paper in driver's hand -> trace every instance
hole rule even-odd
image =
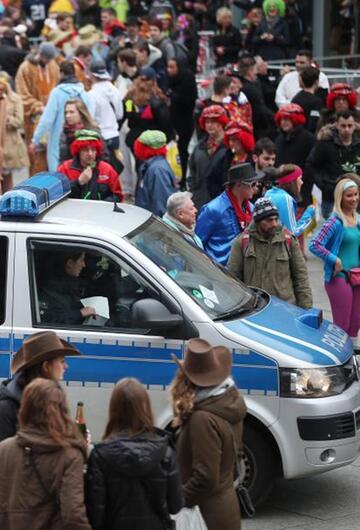
[[[93,296],[95,297],[90,297],[81,299],[81,303],[86,307],[91,307],[95,308],[96,312],[96,315],[102,316],[108,320],[110,316],[109,311],[109,306],[108,299],[107,297],[99,296]]]

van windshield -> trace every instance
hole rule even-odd
[[[240,313],[253,311],[256,305],[256,297],[251,290],[242,283],[234,278],[221,266],[214,263],[205,253],[188,242],[181,235],[156,218],[152,218],[126,237],[133,245],[154,262],[184,290],[213,319],[220,319],[235,316]]]

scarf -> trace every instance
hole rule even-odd
[[[231,166],[238,165],[238,164],[246,162],[248,157],[247,153],[239,154],[237,154],[235,153],[231,163]]]
[[[234,209],[237,218],[239,223],[242,230],[244,230],[247,225],[250,224],[252,217],[250,206],[250,202],[247,200],[244,201],[244,209],[240,206],[235,196],[230,188],[227,188],[226,192],[231,204]]]
[[[235,382],[231,376],[229,376],[222,382],[217,386],[202,388],[204,387],[197,387],[195,398],[195,403],[201,402],[211,397],[216,397],[221,395],[225,393],[231,387],[235,386]]]
[[[72,125],[65,124],[64,127],[64,132],[66,136],[69,143],[70,143],[74,140],[75,136],[75,132],[78,130],[81,130],[85,128],[83,124],[83,123],[80,122],[80,123]]]
[[[207,151],[209,156],[213,156],[214,154],[220,146],[222,142],[222,140],[219,141],[209,136],[207,140]]]

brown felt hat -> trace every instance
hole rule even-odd
[[[204,339],[195,338],[188,340],[187,349],[184,356],[184,360],[177,359],[175,355],[171,356],[192,383],[201,387],[206,387],[215,386],[221,383],[230,375],[232,366],[232,356],[230,351],[227,347],[219,346],[213,347]]]
[[[51,360],[60,356],[69,356],[80,355],[79,351],[67,342],[61,339],[52,331],[44,331],[33,334],[24,340],[22,346],[14,356],[11,363],[11,373],[13,374],[17,372],[41,363],[46,360]]]

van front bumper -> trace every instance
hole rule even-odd
[[[279,419],[270,428],[279,445],[285,478],[294,478],[322,472],[351,463],[357,458],[360,450],[360,382],[356,381],[340,395],[324,398],[310,399],[280,398],[280,412]]]

